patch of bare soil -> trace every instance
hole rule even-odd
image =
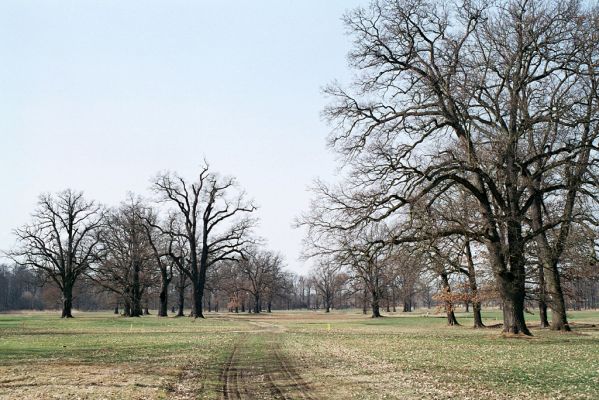
[[[221,378],[222,386],[222,400],[260,399],[315,399],[309,386],[282,352],[277,342],[275,333],[266,333],[266,339],[260,349],[249,345],[247,338],[239,340],[222,370]]]

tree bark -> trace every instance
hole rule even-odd
[[[178,290],[178,306],[177,317],[181,317],[184,316],[185,294],[185,282],[186,276],[182,273],[180,271]]]
[[[549,305],[552,311],[552,315],[551,330],[556,330],[571,331],[567,319],[565,303],[558,266],[558,261],[564,245],[557,245],[556,248],[552,248],[544,232],[536,235],[536,240],[539,258],[541,263],[542,275],[545,280],[546,287],[550,300]],[[542,204],[542,200],[541,196],[538,192],[531,207],[532,215],[532,225],[534,230],[541,230],[543,225]],[[560,233],[559,240],[566,240],[569,230],[569,221],[564,221]],[[574,199],[569,194],[566,207],[569,211],[571,216],[573,204]]]
[[[452,302],[446,298],[445,302],[445,306],[447,321],[449,326],[458,326],[460,325],[455,315]],[[445,293],[448,295],[451,293],[451,288],[449,283],[448,276],[445,272],[440,274],[442,281],[442,287]]]
[[[72,292],[74,287],[70,283],[64,285],[62,293],[63,306],[62,311],[61,318],[73,318],[72,312],[73,296]]]
[[[256,314],[260,313],[261,309],[260,304],[260,298],[259,294],[255,294],[254,297],[254,311]]]
[[[159,295],[159,305],[158,316],[161,317],[167,317],[168,315],[168,284],[165,285],[164,279],[162,282],[161,289]]]
[[[544,276],[544,269],[542,265],[539,265],[538,271],[539,277],[539,297],[538,304],[539,308],[540,324],[543,329],[549,327],[549,324],[547,316],[547,308],[548,308],[546,300],[546,286]]]
[[[380,297],[377,289],[375,287],[375,289],[371,291],[372,297],[372,301],[371,305],[372,309],[372,318],[377,318],[381,317],[380,310]]]
[[[191,316],[195,318],[204,318],[203,311],[203,289],[204,285],[199,283],[201,282],[196,279],[192,279],[192,296],[193,302],[192,307],[193,305]]]
[[[506,277],[499,281],[499,288],[502,299],[503,317],[504,322],[503,329],[504,333],[532,335],[526,325],[524,314],[524,303],[525,297],[524,284],[517,279],[511,278],[509,272]]]
[[[131,307],[132,305],[131,316],[142,316],[141,295],[140,281],[139,276],[141,267],[139,260],[133,260],[133,277],[131,296],[132,294],[132,302]]]
[[[481,309],[481,303],[478,297],[478,290],[476,278],[476,272],[472,255],[470,244],[470,239],[467,237],[465,246],[466,256],[467,261],[468,273],[469,287],[472,294],[472,303],[474,324],[474,328],[481,328],[485,326],[482,320]]]

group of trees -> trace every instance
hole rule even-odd
[[[597,276],[598,221],[597,216],[599,109],[599,9],[582,6],[579,1],[514,0],[502,3],[467,1],[452,3],[423,0],[374,0],[368,8],[359,8],[347,14],[344,21],[355,42],[348,59],[358,73],[350,86],[335,83],[325,89],[331,100],[324,113],[334,127],[329,139],[330,146],[343,158],[347,179],[335,185],[317,182],[312,209],[298,221],[307,228],[306,257],[332,259],[361,277],[372,298],[373,316],[378,315],[382,271],[390,261],[421,266],[438,277],[442,290],[439,298],[446,302],[450,323],[458,322],[451,316],[452,282],[464,280],[475,311],[480,309],[479,273],[492,285],[484,290],[501,299],[504,332],[530,334],[524,316],[527,300],[537,300],[544,323],[548,324],[546,308],[552,309],[551,329],[568,330],[565,291],[581,273]]]
[[[450,324],[458,324],[452,309],[459,303],[472,307],[476,327],[482,327],[481,304],[496,301],[503,311],[504,332],[530,334],[523,314],[532,303],[537,304],[543,325],[549,325],[547,309],[551,309],[551,329],[569,330],[566,308],[596,305],[598,230],[599,70],[599,10],[572,0],[512,0],[498,4],[467,0],[456,3],[427,0],[374,0],[369,7],[352,10],[344,20],[355,42],[348,58],[357,75],[350,85],[335,83],[325,89],[331,101],[323,113],[333,126],[328,144],[342,158],[345,175],[338,184],[315,183],[312,207],[297,222],[307,229],[304,255],[316,265],[309,276],[297,277],[283,271],[281,255],[261,249],[252,233],[254,204],[247,200],[232,178],[224,178],[204,167],[193,182],[170,172],[157,175],[152,183],[153,203],[132,196],[117,209],[106,209],[72,191],[41,197],[32,223],[15,231],[20,245],[8,254],[19,266],[31,267],[61,290],[64,317],[71,317],[74,284],[84,276],[122,300],[126,315],[140,315],[150,291],[160,299],[159,315],[166,315],[174,283],[181,316],[188,289],[191,293],[192,316],[202,317],[204,307],[226,303],[231,311],[272,309],[272,305],[326,309],[370,303],[373,317],[401,301],[404,311],[411,311],[417,296],[423,305],[442,304]]]
[[[185,298],[185,289],[190,285],[192,293],[192,316],[203,317],[203,304],[207,273],[224,263],[255,264],[252,260],[259,256],[258,241],[251,232],[255,222],[249,215],[257,208],[247,200],[233,178],[224,178],[210,171],[206,164],[195,181],[188,182],[182,177],[170,172],[158,174],[152,182],[152,189],[157,199],[152,203],[132,195],[117,208],[107,208],[85,199],[82,193],[68,189],[55,195],[42,195],[30,223],[15,230],[18,246],[6,254],[19,266],[35,271],[38,280],[52,282],[60,291],[62,299],[62,317],[72,318],[74,286],[84,278],[112,293],[124,307],[124,315],[137,317],[143,313],[143,301],[157,286],[160,301],[159,316],[167,315],[169,287],[173,279],[177,279],[181,304]],[[279,257],[275,266],[280,269],[283,261]],[[184,312],[182,303],[179,312]]]

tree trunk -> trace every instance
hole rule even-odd
[[[544,269],[541,263],[538,268],[539,280],[539,296],[538,305],[539,307],[540,325],[543,329],[549,327],[549,324],[547,316],[547,308],[548,308],[546,300],[546,286],[544,276]]]
[[[168,288],[164,288],[164,285],[161,289],[159,296],[159,305],[158,316],[160,317],[164,317],[168,316]]]
[[[170,280],[166,271],[162,271],[161,276],[161,286],[159,296],[159,304],[158,317],[164,317],[168,316],[168,292]]]
[[[552,317],[551,325],[550,329],[558,331],[571,331],[567,318],[565,301],[561,284],[557,262],[553,262],[550,266],[548,273],[549,278],[547,280],[550,292]]]
[[[119,312],[119,307],[118,303],[117,303],[114,308],[114,314],[117,314],[118,316]]]
[[[476,271],[474,265],[470,244],[470,241],[467,237],[465,246],[468,270],[469,287],[472,294],[472,303],[474,323],[474,328],[481,328],[485,326],[482,320],[481,309],[481,303],[478,297],[478,290],[476,278]]]
[[[524,314],[524,302],[525,298],[524,285],[522,284],[516,279],[505,277],[499,281],[499,288],[502,299],[503,318],[504,322],[503,331],[505,333],[532,335],[526,325]]]
[[[557,249],[553,249],[549,243],[546,234],[543,232],[536,236],[536,240],[538,252],[538,256],[541,262],[542,275],[545,280],[547,290],[550,300],[549,305],[552,311],[552,315],[551,330],[556,330],[571,331],[567,319],[565,302],[563,293],[558,265],[559,256],[561,253],[559,242],[557,245]],[[541,230],[543,225],[542,216],[541,195],[538,193],[531,208],[532,214],[532,223],[534,230]],[[574,199],[569,197],[567,200],[568,205],[565,207],[570,207],[571,203]],[[563,240],[567,237],[568,228],[562,227],[566,229]],[[563,224],[569,224],[569,222],[564,221]],[[559,232],[561,237],[563,232]]]
[[[133,280],[131,293],[132,297],[132,301],[131,305],[132,309],[131,311],[131,315],[136,317],[142,315],[141,297],[141,292],[139,276],[140,272],[140,264],[137,260],[133,260]]]
[[[259,294],[255,294],[254,297],[254,313],[259,314],[261,310],[260,303],[260,299]]]
[[[449,299],[445,299],[445,308],[447,320],[449,326],[458,326],[460,325],[455,316],[452,303]],[[450,295],[451,289],[449,282],[447,273],[442,273],[440,274],[442,281],[442,285],[443,291],[447,294],[445,295]]]
[[[191,316],[195,318],[204,318],[203,311],[203,284],[200,284],[199,279],[192,279],[192,298],[193,302],[192,307],[193,305]]]
[[[73,318],[72,311],[73,297],[72,293],[73,287],[71,284],[65,284],[63,288],[62,294],[63,306],[62,311],[61,318]]]
[[[372,318],[377,318],[381,317],[380,310],[380,297],[377,289],[375,289],[371,291],[372,297],[372,304],[371,302],[372,310]]]
[[[178,292],[178,311],[176,317],[180,317],[184,316],[185,294],[185,286],[186,276],[183,272],[179,272],[179,280],[177,288]]]

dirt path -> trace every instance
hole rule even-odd
[[[215,392],[224,400],[274,399],[293,400],[298,399],[317,400],[310,387],[297,371],[292,361],[287,359],[281,348],[280,339],[286,330],[278,325],[262,321],[246,321],[257,329],[236,333],[236,338],[231,351],[217,373],[218,365],[208,366],[204,365],[190,364],[182,371],[178,383],[172,386],[170,399],[183,400],[208,397],[213,398]],[[211,382],[204,384],[205,380],[212,375]]]
[[[223,367],[221,376],[222,388],[222,399],[227,400],[258,399],[315,399],[309,386],[295,369],[293,365],[284,355],[280,348],[279,337],[284,331],[277,325],[259,322],[251,322],[252,324],[261,328],[260,332],[241,336],[235,345],[227,362]]]

